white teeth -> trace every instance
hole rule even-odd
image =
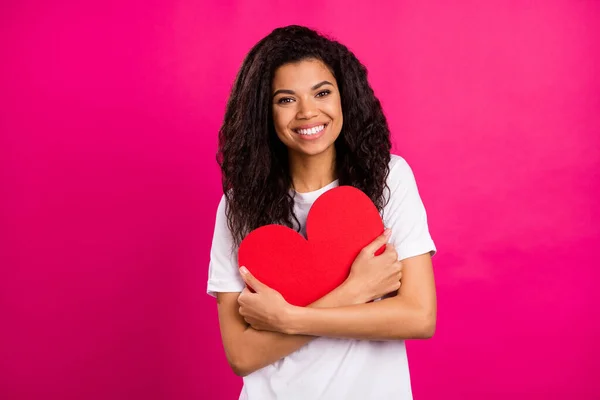
[[[313,135],[318,133],[322,131],[325,127],[325,125],[321,125],[308,129],[297,129],[296,132],[302,135]]]

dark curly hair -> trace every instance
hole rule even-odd
[[[223,191],[227,201],[226,216],[236,247],[250,231],[264,225],[276,223],[292,228],[300,226],[293,210],[294,203],[291,177],[289,171],[287,147],[277,138],[273,122],[271,103],[272,96],[271,89],[276,69],[284,64],[313,59],[319,60],[328,66],[337,81],[340,93],[343,116],[343,124],[341,132],[335,143],[336,155],[336,172],[340,185],[351,185],[365,192],[381,213],[385,204],[384,191],[386,178],[389,172],[390,148],[389,128],[380,103],[368,82],[366,69],[347,47],[308,28],[294,25],[275,29],[252,48],[245,58],[235,80],[227,105],[223,124],[220,128],[217,161],[221,168]]]

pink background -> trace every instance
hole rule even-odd
[[[411,163],[429,214],[431,231],[440,251],[435,260],[439,302],[438,329],[432,341],[408,343],[415,399],[600,399],[598,372],[598,267],[600,168],[600,1],[578,1],[394,2],[305,1],[297,2],[227,0],[209,5],[193,1],[101,2],[90,5],[25,1],[3,2],[0,8],[0,325],[0,399],[236,399],[242,382],[228,368],[220,340],[214,300],[204,293],[216,205],[221,195],[219,171],[215,161],[217,135],[230,85],[246,51],[274,27],[295,22],[315,27],[345,42],[369,68],[372,83],[385,108],[393,134],[394,149]]]

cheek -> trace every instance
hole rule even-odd
[[[289,119],[285,110],[273,110],[273,121],[276,132],[279,134],[283,133],[286,130],[289,123]]]
[[[343,115],[342,111],[341,104],[340,102],[336,102],[329,105],[327,113],[328,113],[330,117],[334,120],[334,123],[338,130],[342,130],[341,129],[343,122]]]
[[[332,101],[328,103],[327,102],[326,110],[327,114],[331,117],[335,119],[340,119],[342,118],[342,114],[341,103],[338,98],[336,101]]]
[[[275,131],[276,135],[282,143],[287,143],[289,139],[287,133],[286,135],[288,124],[288,120],[285,116],[285,113],[282,113],[280,109],[277,111],[273,111],[273,124]]]

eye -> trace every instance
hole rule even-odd
[[[317,97],[324,97],[330,94],[332,92],[329,90],[324,90],[320,92],[317,95]]]
[[[282,97],[284,98],[280,98],[277,102],[279,104],[284,104],[289,103],[293,101],[293,99],[289,97]]]

